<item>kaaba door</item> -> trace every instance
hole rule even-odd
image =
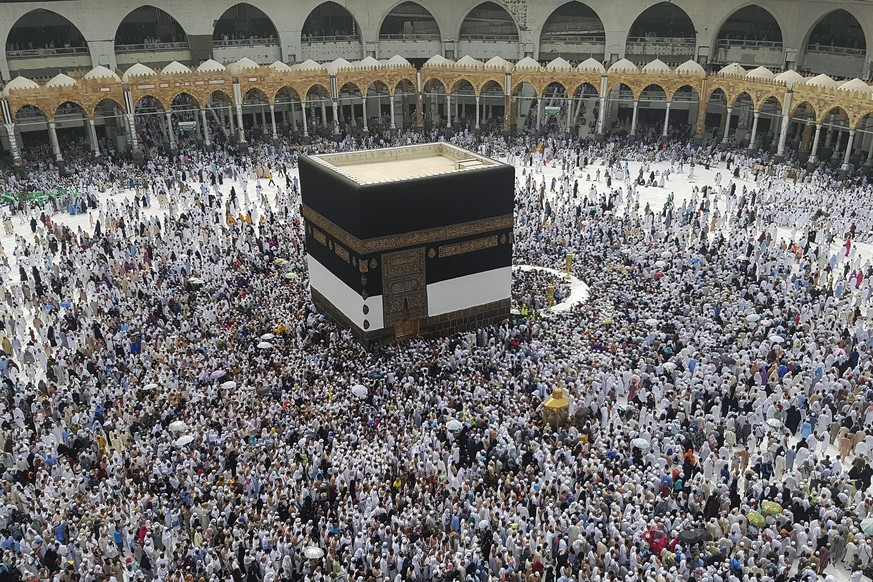
[[[418,334],[420,321],[427,317],[427,289],[425,271],[425,253],[423,248],[413,249],[382,254],[383,296],[384,323],[386,328],[393,327],[397,338]]]

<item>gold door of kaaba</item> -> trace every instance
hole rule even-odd
[[[418,334],[420,320],[427,318],[427,289],[425,273],[425,256],[424,247],[382,254],[383,300],[384,326],[393,327],[397,338]]]

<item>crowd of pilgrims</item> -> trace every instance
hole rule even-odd
[[[338,141],[252,145],[250,151],[187,149],[174,158],[152,157],[142,169],[111,153],[98,163],[69,154],[67,178],[30,152],[29,173],[3,175],[2,190],[67,187],[72,194],[39,208],[23,203],[5,210],[15,240],[6,240],[0,291],[2,502],[0,506],[0,579],[93,582],[141,580],[267,582],[302,580],[708,581],[858,580],[873,564],[869,521],[872,516],[873,378],[869,264],[855,245],[871,236],[871,187],[863,177],[797,171],[791,180],[768,154],[612,138],[597,142],[527,134],[516,136],[402,132],[394,138],[347,136]],[[452,337],[414,340],[368,352],[314,309],[308,293],[296,161],[301,154],[446,139],[517,165],[514,262],[563,270],[572,251],[572,274],[589,284],[589,298],[562,314],[510,317],[499,325]],[[558,386],[570,400],[568,423],[556,428],[542,423],[540,406]],[[652,206],[646,192],[692,181],[692,196]],[[718,171],[714,180],[702,181],[697,166]],[[779,171],[753,173],[759,163]]]

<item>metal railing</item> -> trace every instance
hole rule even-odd
[[[859,56],[863,56],[867,53],[865,49],[833,46],[818,44],[807,45],[807,52],[812,52],[836,54]]]
[[[228,47],[251,46],[278,46],[280,41],[276,38],[270,37],[252,37],[254,38],[231,39],[213,39],[213,47]]]
[[[183,50],[188,49],[188,43],[183,41],[184,42],[159,42],[151,43],[129,44],[116,44],[115,49],[116,53],[125,53],[160,50]]]
[[[727,49],[735,47],[740,48],[766,48],[781,49],[784,44],[780,41],[748,40],[746,39],[719,39],[716,45],[718,49]]]
[[[441,40],[439,32],[421,32],[419,33],[413,33],[405,34],[407,33],[393,34],[379,34],[379,41],[437,41]]]
[[[571,44],[604,44],[606,40],[606,37],[601,35],[589,36],[584,36],[588,33],[578,32],[580,33],[552,33],[544,34],[541,39],[541,43],[560,42]]]
[[[74,55],[89,54],[89,50],[87,46],[81,47],[70,47],[48,48],[29,49],[19,50],[6,50],[7,58],[22,58],[35,57],[58,56],[69,56]]]
[[[695,43],[695,39],[690,37],[628,37],[626,43],[627,45],[634,44],[657,45],[689,45],[693,46]]]
[[[519,38],[517,34],[481,34],[468,33],[464,34],[460,34],[459,41],[474,41],[497,42],[518,42]]]
[[[329,36],[304,36],[302,39],[302,44],[334,43],[337,42],[360,42],[360,39],[358,35],[331,35]]]

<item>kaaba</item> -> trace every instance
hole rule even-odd
[[[513,233],[514,167],[442,142],[353,152],[316,155],[301,158],[299,166],[308,268],[312,299],[318,309],[348,329],[367,347],[408,336],[441,336],[501,321],[509,315]]]

